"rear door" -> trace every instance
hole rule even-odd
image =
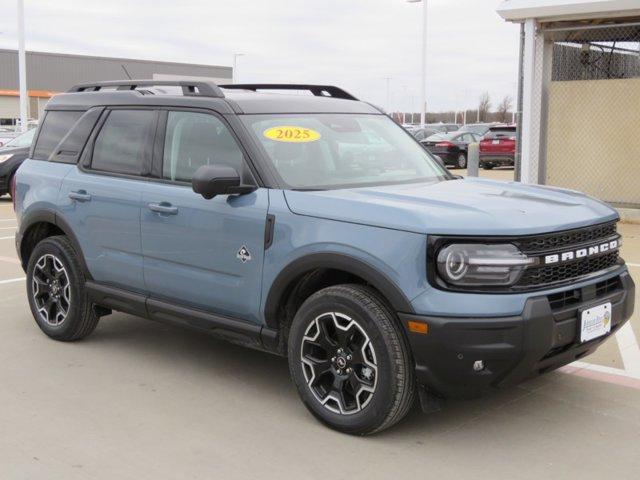
[[[150,173],[154,138],[158,112],[152,109],[134,109],[121,108],[106,111],[86,148],[80,165],[69,173],[63,183],[60,193],[61,209],[66,221],[75,233],[83,252],[88,269],[96,281],[139,292],[145,292],[143,274],[140,223],[142,188]]]
[[[190,182],[195,171],[202,165],[221,164],[235,168],[246,184],[256,184],[245,154],[223,117],[200,111],[164,111],[160,129],[166,134],[156,158],[158,180],[145,184],[142,196],[142,238],[145,282],[152,296],[174,303],[257,322],[260,302],[260,287],[263,263],[265,227],[268,207],[268,189],[260,188],[252,193],[240,196],[222,195],[209,200],[193,192]]]

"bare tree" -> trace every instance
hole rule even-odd
[[[500,103],[498,107],[497,114],[498,112],[499,121],[506,123],[509,121],[509,112],[511,111],[513,104],[513,100],[510,95],[506,95]]]
[[[486,92],[481,95],[479,102],[478,110],[479,114],[479,121],[483,122],[488,120],[488,114],[491,107],[491,101],[489,93]]]

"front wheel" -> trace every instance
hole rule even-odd
[[[67,237],[56,236],[47,238],[36,245],[27,265],[27,288],[29,304],[36,323],[45,334],[54,339],[62,341],[72,341],[82,339],[93,331],[99,321],[89,300],[84,286],[85,276],[76,253]]]
[[[360,285],[341,285],[326,288],[314,294],[303,303],[293,321],[288,342],[288,357],[291,374],[303,402],[313,415],[331,428],[350,434],[367,435],[389,428],[404,417],[413,403],[415,389],[413,368],[407,344],[392,313],[374,290]]]

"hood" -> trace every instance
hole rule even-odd
[[[519,235],[543,233],[571,229],[618,219],[618,214],[615,210],[601,202],[578,192],[563,189],[517,183],[470,178],[432,183],[411,184],[309,192],[297,191],[286,191],[285,196],[291,211],[297,214],[420,233],[459,235]]]
[[[16,155],[21,154],[28,155],[30,148],[31,147],[0,147],[0,155]]]

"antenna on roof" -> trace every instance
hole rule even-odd
[[[132,78],[128,71],[127,70],[124,64],[121,64],[121,66],[127,76],[129,80],[132,80]]]

